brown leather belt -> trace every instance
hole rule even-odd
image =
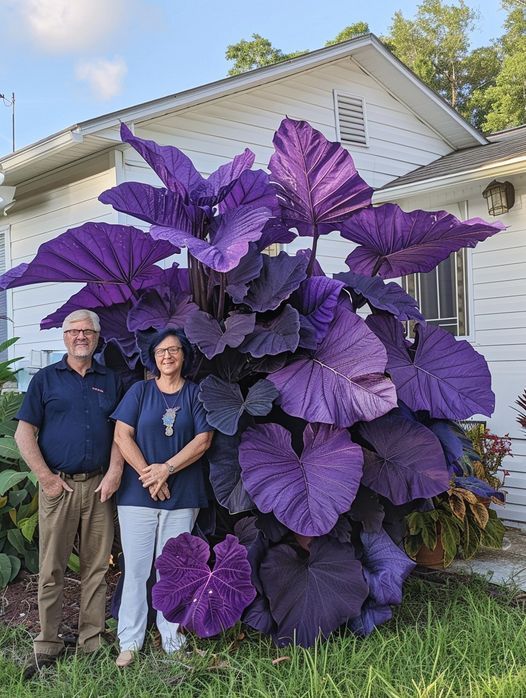
[[[103,475],[103,469],[99,467],[99,469],[92,471],[81,473],[76,473],[72,474],[59,471],[52,471],[56,473],[63,479],[69,479],[75,481],[85,481],[90,479],[98,475]]]

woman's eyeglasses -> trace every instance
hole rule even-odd
[[[178,346],[171,346],[163,349],[156,349],[154,352],[154,356],[157,358],[162,358],[166,352],[171,356],[176,356],[181,350],[182,352],[182,347]]]
[[[87,339],[99,333],[98,331],[91,329],[67,329],[69,330],[64,330],[64,334],[69,334],[71,337],[76,338],[82,333]]]

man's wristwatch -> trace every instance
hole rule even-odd
[[[174,465],[167,463],[166,464],[168,467],[168,473],[169,475],[173,475],[176,471],[176,469]]]

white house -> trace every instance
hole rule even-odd
[[[1,159],[0,163],[9,192],[7,214],[0,221],[0,264],[3,247],[6,267],[29,261],[41,243],[88,220],[138,223],[96,201],[101,191],[127,180],[157,183],[143,159],[119,140],[119,123],[125,121],[137,135],[180,147],[205,175],[248,146],[256,153],[255,167],[265,167],[272,152],[272,135],[284,117],[307,120],[331,140],[340,140],[351,153],[362,177],[376,190],[374,202],[396,201],[406,208],[444,208],[462,218],[489,216],[482,192],[492,179],[505,178],[515,185],[515,206],[501,218],[509,229],[441,266],[438,280],[427,275],[408,280],[435,321],[472,342],[490,361],[498,407],[488,426],[499,433],[511,432],[516,456],[507,465],[513,475],[508,479],[509,501],[505,518],[526,524],[526,440],[520,435],[511,406],[526,382],[526,240],[522,243],[526,218],[522,213],[521,198],[526,191],[526,181],[520,171],[526,152],[526,130],[486,139],[401,63],[371,34],[279,63],[77,124]],[[30,370],[46,361],[50,353],[63,347],[59,330],[40,332],[38,323],[81,286],[45,284],[7,291],[8,335],[21,337],[15,350],[26,357]],[[350,244],[333,234],[321,243],[319,257],[326,272],[343,271]]]

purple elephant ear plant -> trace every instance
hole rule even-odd
[[[87,284],[58,310],[42,320],[42,328],[58,327],[68,312],[86,306],[101,315],[103,345],[101,359],[137,370],[147,332],[164,327],[183,327],[197,352],[192,379],[200,383],[199,395],[216,436],[208,455],[215,506],[232,516],[228,535],[212,534],[217,543],[211,555],[205,540],[186,534],[170,541],[156,563],[161,578],[152,593],[156,607],[200,636],[209,637],[243,620],[281,645],[294,642],[306,647],[342,626],[364,636],[392,616],[392,605],[401,603],[404,581],[415,564],[399,546],[403,516],[448,489],[451,478],[462,475],[468,484],[473,473],[462,471],[462,438],[453,422],[479,413],[490,415],[495,405],[487,364],[470,345],[425,322],[415,300],[389,279],[430,270],[456,250],[472,246],[504,228],[478,219],[462,222],[446,212],[404,211],[392,204],[371,206],[372,190],[360,176],[348,151],[305,123],[286,118],[277,131],[267,172],[251,169],[255,156],[247,149],[205,179],[181,150],[141,139],[122,124],[121,139],[144,157],[164,186],[160,187],[129,181],[102,193],[99,200],[149,225],[148,230],[109,223],[85,223],[42,245],[32,262],[13,268],[0,278],[0,290],[41,282],[80,282]],[[348,271],[331,278],[324,274],[316,254],[321,238],[334,230],[356,245],[347,258]],[[285,245],[299,236],[306,244],[299,254],[268,254],[268,246]],[[163,270],[157,263],[179,254],[178,262]],[[407,320],[416,323],[413,340],[405,334]]]

